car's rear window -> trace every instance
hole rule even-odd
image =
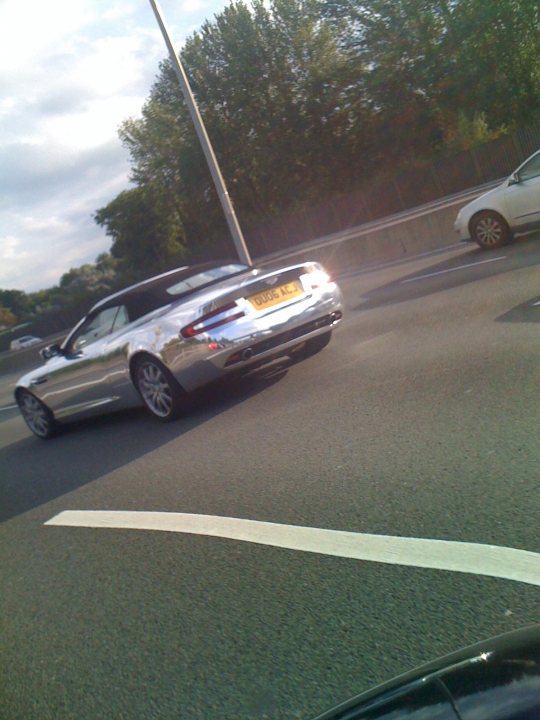
[[[229,264],[222,266],[208,269],[181,280],[166,288],[166,292],[170,295],[175,297],[186,293],[192,290],[211,284],[213,282],[242,271],[246,269],[246,265],[236,264]]]
[[[245,271],[248,266],[232,263],[221,266],[206,268],[194,269],[191,275],[188,270],[171,277],[165,277],[158,281],[152,282],[126,294],[122,299],[117,301],[126,304],[131,322],[184,296],[218,282],[223,279]]]

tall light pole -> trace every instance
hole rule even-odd
[[[174,49],[160,9],[157,0],[149,0],[161,31],[186,102],[198,137],[211,173],[240,261],[247,265],[251,265],[252,261],[223,178],[220,171],[213,149],[191,90],[187,76],[178,56]]]

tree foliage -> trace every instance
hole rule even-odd
[[[325,17],[341,23],[343,40],[351,60],[365,69],[363,85],[370,103],[383,124],[389,123],[391,136],[394,140],[424,154],[444,146],[447,137],[455,135],[458,125],[465,118],[472,122],[475,117],[484,117],[490,131],[503,127],[512,128],[534,121],[540,108],[540,6],[533,0],[405,0],[322,0]]]
[[[113,287],[117,279],[120,264],[118,260],[108,253],[102,253],[96,259],[95,263],[88,263],[78,267],[72,268],[60,278],[60,288],[64,290],[69,294],[80,294],[91,293],[101,290],[106,291]]]
[[[347,146],[335,138],[345,138],[352,121],[345,99],[342,80],[347,76],[346,56],[339,48],[338,37],[329,23],[321,23],[319,5],[311,0],[304,2],[277,0],[270,6],[259,0],[250,8],[242,2],[234,2],[187,40],[182,57],[231,196],[243,224],[250,226],[262,217],[269,217],[292,203],[315,199],[346,185]],[[190,254],[197,257],[209,252],[225,256],[233,251],[218,200],[171,64],[165,61],[140,119],[124,122],[120,135],[132,155],[132,179],[139,189],[132,194],[134,200],[141,188],[153,187],[157,196],[166,197],[180,219],[175,237]],[[109,215],[100,211],[97,217],[115,238]],[[113,245],[113,252],[138,261],[118,245]],[[165,260],[171,266],[174,254],[168,253]],[[166,217],[159,217],[156,231]],[[126,210],[135,218],[135,208]]]
[[[179,214],[170,200],[170,194],[158,191],[154,184],[149,183],[123,192],[105,207],[96,212],[95,218],[97,223],[106,227],[108,233],[113,239],[111,252],[113,257],[126,260],[129,268],[143,271],[146,275],[159,272],[167,268],[168,263],[180,260],[186,249],[182,244],[183,231]]]
[[[17,318],[25,317],[23,316],[30,311],[30,303],[27,295],[22,291],[14,289],[0,289],[0,306],[9,311]]]
[[[17,318],[12,311],[7,308],[0,306],[0,329],[9,328],[16,324]]]
[[[130,278],[122,272],[121,262],[108,253],[101,253],[96,259],[95,263],[88,263],[70,270],[62,276],[59,285],[29,293],[18,290],[0,290],[0,325],[10,327],[18,323],[41,321],[48,316],[54,319],[60,311],[69,313],[76,308],[78,314],[84,311],[98,299],[129,283]],[[69,322],[75,321],[73,317]]]
[[[235,0],[187,40],[181,56],[242,226],[249,231],[263,220],[343,192],[380,174],[390,174],[435,154],[467,148],[537,119],[540,108],[540,8],[534,0],[255,0],[251,5]],[[184,259],[233,252],[222,213],[171,64],[165,60],[139,119],[126,119],[119,134],[131,154],[133,186],[96,213],[96,219],[113,239],[112,253],[134,271],[148,272],[167,268]]]

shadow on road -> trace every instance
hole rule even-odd
[[[217,383],[194,394],[192,407],[186,416],[170,424],[162,424],[149,416],[142,407],[67,425],[57,437],[45,442],[31,435],[0,450],[0,465],[2,472],[0,483],[0,522],[19,515],[92,482],[102,476],[133,461],[190,432],[204,423],[253,396],[263,392],[286,376],[286,369],[265,378],[238,379]]]
[[[496,318],[497,322],[536,323],[540,322],[540,295],[538,295],[515,307]]]
[[[483,279],[496,276],[522,268],[540,264],[540,237],[536,235],[520,239],[515,243],[497,250],[486,252],[474,246],[468,253],[437,263],[367,292],[362,302],[349,310],[363,311],[387,305],[396,304],[430,295]]]

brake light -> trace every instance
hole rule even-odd
[[[307,281],[313,290],[331,282],[331,278],[326,272],[321,269],[315,269],[307,273],[304,277],[308,280]]]
[[[180,334],[185,338],[190,338],[231,322],[245,315],[245,312],[238,308],[236,302],[232,302],[206,314],[194,322],[181,329]]]

